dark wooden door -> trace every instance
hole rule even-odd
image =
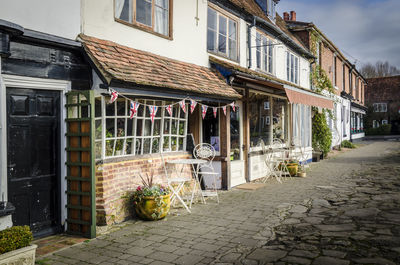
[[[39,90],[7,88],[7,131],[8,199],[15,205],[16,210],[12,217],[14,225],[29,225],[36,236],[49,235],[57,232],[60,228],[60,164],[59,160],[60,152],[60,92]]]

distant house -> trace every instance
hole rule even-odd
[[[342,52],[316,25],[311,22],[302,22],[296,20],[296,12],[291,11],[289,15],[288,11],[284,13],[284,18],[290,30],[306,47],[312,51],[317,58],[313,66],[314,72],[317,66],[325,72],[331,83],[334,89],[330,96],[335,100],[333,114],[333,119],[328,117],[329,126],[332,132],[332,146],[338,146],[344,140],[354,140],[364,138],[364,131],[363,120],[366,110],[364,103],[364,94],[366,81],[351,62],[346,58]],[[316,90],[316,87],[311,88]]]
[[[366,104],[369,108],[369,114],[368,112],[370,122],[369,126],[375,128],[379,127],[384,124],[391,124],[392,128],[391,129],[391,134],[400,134],[400,76],[392,76],[390,77],[385,77],[371,78],[367,79],[368,84],[366,88],[365,95],[365,100]]]

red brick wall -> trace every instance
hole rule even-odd
[[[336,87],[338,87],[338,95],[343,89],[343,65],[342,60],[338,57],[336,57]]]
[[[154,175],[154,182],[166,184],[166,180],[161,158],[158,154],[129,158],[121,158],[109,159],[103,162],[97,163],[96,168],[96,209],[97,215],[96,217],[97,225],[109,225],[121,222],[127,219],[131,214],[129,205],[124,197],[129,191],[135,190],[138,185],[143,185],[139,175],[146,176],[146,173]],[[190,154],[184,152],[164,154],[164,161],[178,159],[189,158]],[[183,175],[190,176],[189,166],[184,169]],[[173,169],[168,165],[168,174],[174,175]]]
[[[371,105],[374,103],[380,103],[397,102],[396,106],[400,104],[400,76],[393,76],[395,77],[373,78],[367,80],[368,84],[365,89],[365,105]]]
[[[345,92],[349,94],[350,92],[349,79],[350,81],[349,76],[349,68],[346,64],[345,66],[345,83],[344,81],[345,87]]]

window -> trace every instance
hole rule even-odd
[[[276,0],[256,0],[256,1],[264,12],[270,17],[270,18],[275,19],[275,12]]]
[[[387,125],[388,124],[388,120],[382,120],[382,125]]]
[[[218,115],[217,113],[217,118],[214,117],[213,111],[207,111],[207,112],[203,120],[202,127],[202,133],[203,143],[207,143],[211,144],[214,148],[216,152],[220,152],[219,123]]]
[[[207,47],[208,51],[213,52],[226,57],[233,60],[238,60],[237,52],[238,48],[237,47],[237,22],[219,13],[213,9],[209,7],[208,9],[207,22]]]
[[[145,28],[165,36],[169,36],[170,34],[169,25],[170,27],[170,3],[173,0],[115,0],[115,18],[121,21],[123,21],[139,27]]]
[[[160,101],[156,100],[131,99],[140,103],[136,116],[132,119],[129,118],[130,108],[130,101],[124,98],[118,98],[113,104],[108,104],[109,97],[98,97],[95,101],[95,123],[96,131],[95,133],[96,159],[100,159],[109,157],[129,155],[138,155],[164,152],[171,151],[180,151],[185,150],[186,138],[187,114],[182,111],[178,104],[173,105],[172,116],[163,108],[159,107],[152,123],[148,107],[143,104],[160,106],[170,104],[171,102]]]
[[[299,82],[298,78],[299,74],[299,58],[292,53],[291,52],[287,52],[286,54],[287,74],[287,80],[293,83],[298,84]]]
[[[375,120],[373,120],[373,128],[378,128],[379,126],[379,121]]]
[[[374,103],[373,106],[374,108],[374,112],[387,112],[387,103]]]
[[[258,32],[256,34],[256,52],[257,68],[272,74],[273,72],[273,44],[272,40],[271,40],[264,35],[263,35]]]
[[[311,107],[309,106],[304,105],[300,104],[294,104],[292,105],[293,115],[293,135],[294,139],[298,140],[302,147],[307,147],[311,146]]]

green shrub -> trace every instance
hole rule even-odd
[[[315,113],[315,114],[312,120],[312,145],[313,149],[317,151],[322,151],[326,156],[330,150],[331,145],[332,141],[332,135],[330,130],[327,124],[325,112],[321,113]]]
[[[344,140],[343,142],[342,140],[341,147],[354,149],[355,148],[357,147],[351,142],[347,140]]]
[[[28,226],[16,226],[0,231],[0,254],[1,254],[15,250],[21,248],[28,246],[33,239],[33,235]]]
[[[368,128],[365,130],[365,134],[368,135],[387,135],[391,134],[391,124],[384,124],[377,128]]]

